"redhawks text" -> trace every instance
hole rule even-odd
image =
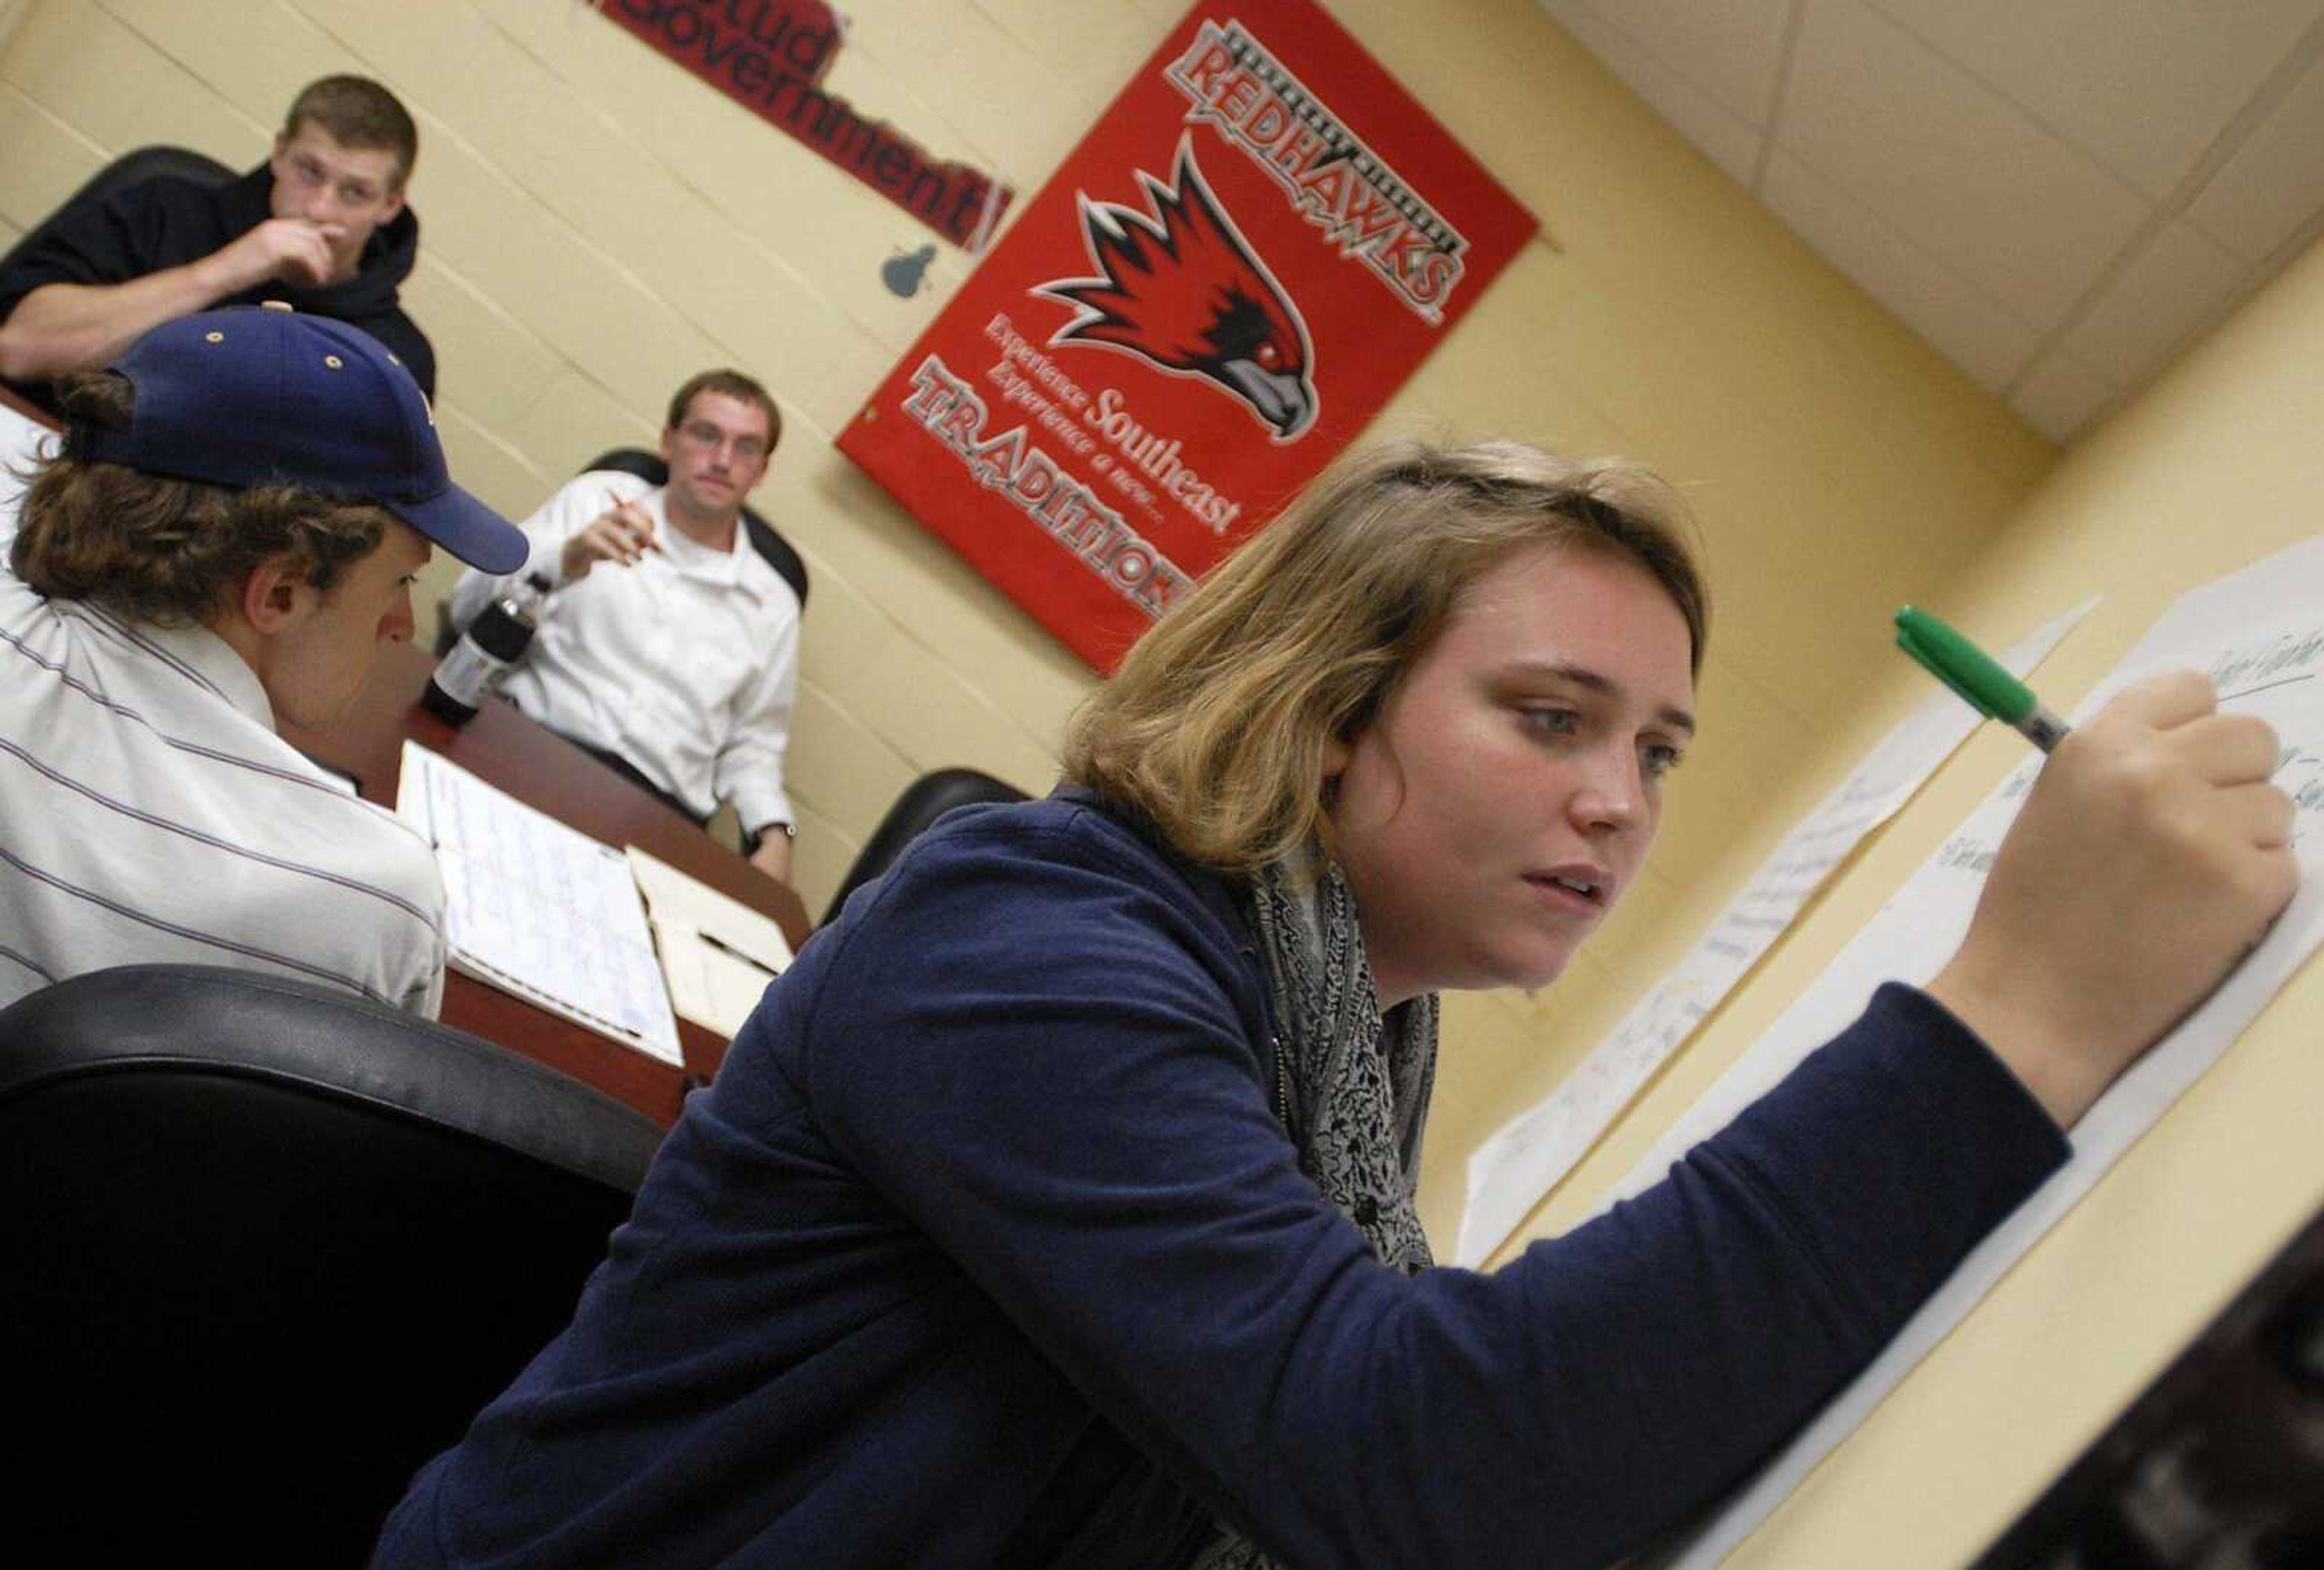
[[[1401,301],[1431,323],[1441,321],[1443,306],[1462,276],[1467,241],[1240,23],[1204,23],[1189,50],[1165,70],[1166,78],[1190,99],[1189,122],[1211,122],[1285,190],[1293,207],[1340,246],[1342,256],[1360,257]]]

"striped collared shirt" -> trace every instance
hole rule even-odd
[[[163,628],[127,622],[90,603],[44,599],[0,565],[0,1005],[54,980],[115,965],[170,962],[236,965],[333,985],[433,1018],[440,1003],[445,957],[442,885],[430,852],[416,831],[312,763],[275,734],[271,706],[255,674],[225,642],[203,627]]]

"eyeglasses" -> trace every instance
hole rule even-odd
[[[727,434],[715,425],[705,420],[690,420],[678,427],[678,436],[691,445],[702,448],[715,449],[729,440]],[[772,449],[770,442],[754,436],[732,437],[732,449],[736,459],[746,463],[756,462],[768,457]]]

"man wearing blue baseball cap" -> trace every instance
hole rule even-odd
[[[124,963],[172,961],[238,965],[323,982],[432,1016],[441,1000],[443,890],[429,850],[414,831],[311,763],[276,734],[278,720],[326,725],[346,712],[383,642],[412,636],[411,582],[437,546],[484,571],[509,571],[527,550],[515,527],[451,483],[426,399],[397,357],[357,328],[272,309],[194,314],[152,329],[105,371],[75,374],[57,384],[69,428],[62,452],[34,475],[0,581],[0,1003],[70,974]]]

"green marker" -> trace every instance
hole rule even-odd
[[[2070,726],[2041,705],[2033,692],[1961,634],[1934,615],[1908,605],[1896,612],[1897,645],[1980,713],[2011,725],[2046,754],[2069,734]]]

